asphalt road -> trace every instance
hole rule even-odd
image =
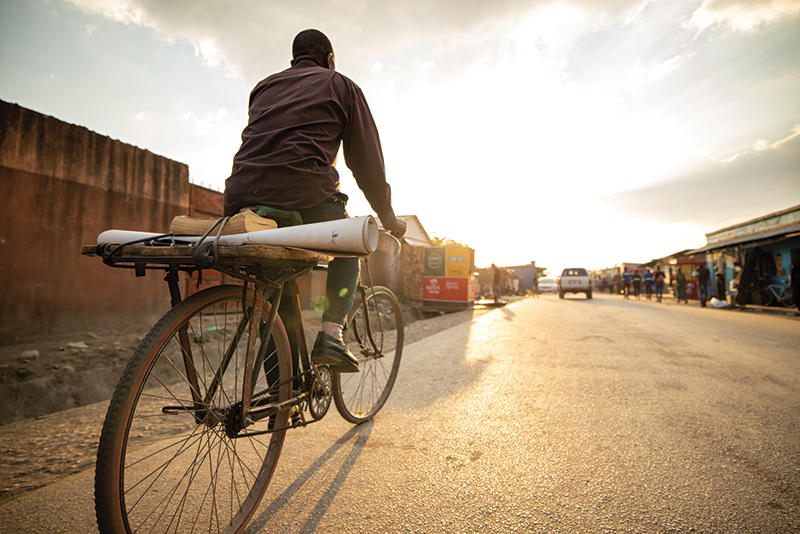
[[[586,301],[582,295],[521,300],[408,345],[395,389],[386,407],[372,423],[353,428],[332,410],[322,422],[289,433],[276,474],[248,533],[331,533],[686,532],[767,533],[800,532],[800,319],[601,296]],[[93,471],[89,469],[25,494],[0,506],[0,532],[95,532],[92,498]]]

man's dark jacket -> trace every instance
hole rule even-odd
[[[334,164],[341,141],[346,163],[363,193],[386,227],[392,227],[396,220],[391,205],[391,192],[386,180],[381,146],[376,126],[361,89],[347,77],[318,65],[310,59],[299,57],[291,68],[271,76],[258,83],[250,95],[248,124],[242,134],[242,145],[234,158],[232,174],[226,181],[224,209],[226,215],[233,215],[243,207],[261,205],[290,210],[314,207],[330,197],[339,190],[339,176]]]

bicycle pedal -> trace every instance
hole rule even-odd
[[[288,423],[289,428],[296,427],[305,426],[306,423],[302,411],[296,406],[290,411],[290,415]]]

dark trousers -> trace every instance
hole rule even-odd
[[[661,300],[663,297],[664,282],[655,282],[655,295],[658,300]]]
[[[330,262],[327,269],[326,296],[322,320],[342,324],[353,302],[358,280],[360,264],[358,258],[337,257]],[[298,210],[302,218],[304,224],[323,222],[347,218],[346,207],[347,196],[341,193],[337,193],[320,204],[311,208]],[[290,295],[284,295],[279,306],[279,316],[288,330],[293,368],[298,373],[299,356],[298,341],[295,337],[293,306]],[[278,371],[273,360],[265,362],[268,384],[275,384],[278,380]],[[294,388],[301,388],[300,380],[296,378]]]
[[[359,258],[337,257],[330,262],[327,270],[326,293],[326,300],[323,313],[322,321],[343,324],[344,320],[352,305],[359,275]],[[346,207],[347,196],[341,193],[337,193],[320,204],[311,208],[298,210],[302,217],[304,224],[323,222],[348,218]]]
[[[706,306],[706,302],[709,298],[709,282],[698,282],[698,297],[700,301],[702,306]]]

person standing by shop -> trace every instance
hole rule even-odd
[[[702,263],[696,272],[696,274],[698,281],[698,296],[702,307],[706,307],[706,302],[709,296],[709,292],[710,272],[706,264]]]
[[[688,304],[688,301],[686,295],[686,280],[685,276],[682,271],[678,270],[675,276],[675,289],[677,301],[679,304],[682,300]]]
[[[715,263],[715,271],[716,293],[717,298],[723,301],[727,300],[726,295],[726,264],[724,255],[721,254]]]

